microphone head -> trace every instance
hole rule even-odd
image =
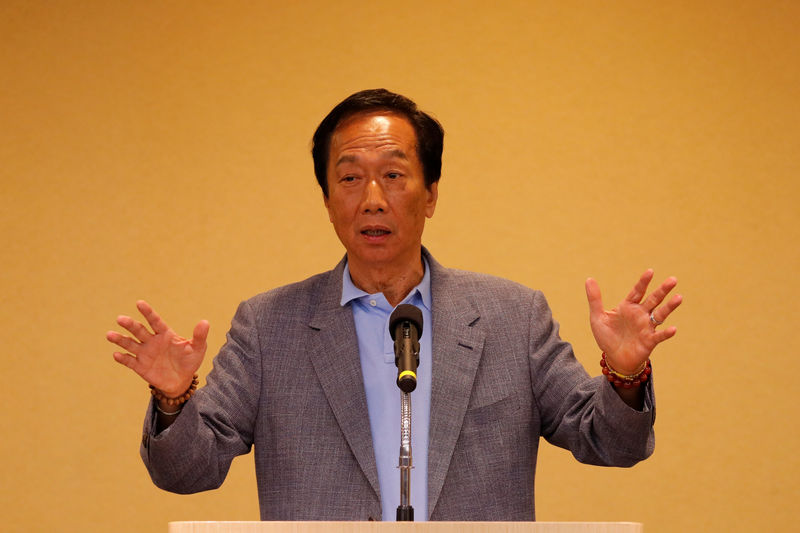
[[[419,338],[422,336],[423,322],[423,318],[421,310],[416,306],[409,304],[401,304],[395,309],[390,317],[390,322],[389,329],[392,340],[395,340],[396,330],[398,324],[405,321],[409,321],[416,327]]]

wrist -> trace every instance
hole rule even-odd
[[[184,403],[189,400],[196,390],[199,383],[197,374],[195,374],[187,388],[181,392],[173,396],[151,385],[149,387],[152,395],[157,401],[160,408],[164,410],[169,410]]]
[[[163,415],[168,416],[177,416],[183,410],[183,405],[178,406],[176,407],[168,405],[166,402],[158,401],[156,403],[156,410]]]
[[[163,388],[157,388],[151,385],[150,386],[151,391],[153,390],[157,391],[159,395],[167,399],[178,398],[182,396],[191,389],[194,380],[198,377],[195,375],[193,378],[186,382],[181,383],[174,387],[170,387],[169,389]]]
[[[605,375],[609,382],[617,388],[621,387],[627,389],[638,387],[647,380],[652,371],[649,358],[642,363],[634,372],[630,373],[621,372],[612,367],[609,363],[605,352],[603,352],[600,364],[602,368],[602,373]]]
[[[649,358],[644,361],[637,362],[631,360],[632,355],[629,353],[618,353],[607,351],[602,351],[601,356],[604,361],[616,372],[623,375],[636,375],[640,373],[646,365]],[[600,366],[603,366],[602,361]]]

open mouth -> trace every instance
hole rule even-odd
[[[382,229],[367,229],[361,231],[362,234],[367,236],[374,237],[379,237],[385,235],[389,235],[390,231]]]

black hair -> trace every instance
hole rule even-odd
[[[316,178],[326,198],[328,197],[327,172],[331,137],[339,124],[348,118],[358,114],[376,111],[385,111],[401,115],[410,122],[415,131],[417,143],[417,155],[422,164],[426,188],[440,180],[444,130],[438,121],[426,113],[418,109],[416,103],[406,97],[384,89],[372,89],[356,92],[334,107],[317,128],[312,139],[312,154]]]

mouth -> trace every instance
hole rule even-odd
[[[361,231],[361,234],[370,237],[380,237],[392,233],[388,230],[384,229],[366,229]]]

